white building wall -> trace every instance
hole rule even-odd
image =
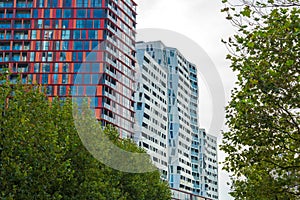
[[[216,138],[205,133],[205,129],[199,129],[198,110],[198,79],[196,66],[185,59],[183,55],[175,48],[166,47],[160,40],[155,42],[141,42],[137,44],[138,54],[138,63],[143,63],[144,68],[153,69],[153,65],[158,65],[163,72],[167,73],[164,80],[164,76],[160,76],[161,80],[152,81],[153,79],[147,70],[141,68],[141,74],[145,77],[140,79],[139,83],[145,82],[151,91],[156,90],[151,86],[155,83],[157,88],[162,82],[167,86],[160,89],[167,89],[164,98],[166,101],[159,102],[164,106],[159,108],[164,120],[167,116],[167,121],[163,121],[167,128],[162,130],[166,132],[166,138],[164,138],[166,155],[167,168],[159,164],[156,164],[160,169],[167,170],[167,180],[169,181],[170,187],[176,190],[184,191],[213,199],[218,199],[218,182],[216,148],[217,147]],[[135,99],[153,107],[153,98],[155,103],[155,98],[152,93],[147,90],[140,85],[137,93]],[[143,146],[148,135],[152,137],[157,134],[150,129],[145,127],[140,123],[141,128],[138,132],[147,134],[147,136],[141,134],[136,136],[141,146]],[[144,113],[148,114],[150,118],[155,117],[151,111],[142,108],[135,112],[140,122],[144,122],[151,126],[155,126],[151,120],[144,119]],[[163,160],[151,148],[147,150],[152,157],[158,157]],[[141,92],[147,95],[150,100],[145,99],[144,96],[139,96]],[[144,56],[153,64],[145,63]],[[149,146],[155,146],[156,145],[148,141]]]
[[[202,172],[201,177],[201,185],[202,191],[201,195],[216,200],[218,199],[218,168],[217,147],[217,138],[214,136],[207,134],[204,129],[200,129],[201,153],[200,159],[201,163]]]
[[[137,45],[138,70],[137,79],[137,90],[134,97],[135,103],[136,118],[137,124],[135,132],[135,141],[142,147],[146,149],[148,154],[150,155],[153,162],[161,172],[161,178],[167,180],[167,109],[167,99],[165,98],[167,93],[167,74],[164,68],[159,65],[145,50],[139,49],[139,45]]]

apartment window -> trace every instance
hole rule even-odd
[[[85,20],[77,20],[76,23],[76,27],[79,28],[84,28],[85,26]]]
[[[95,87],[97,86],[87,86],[86,89],[86,95],[90,96],[94,95],[96,88]]]
[[[137,104],[137,110],[142,110],[142,104],[143,103],[139,102]]]
[[[143,147],[147,148],[148,149],[149,149],[149,145],[148,144],[143,142]]]
[[[100,9],[94,9],[94,18],[102,18],[106,15],[105,14],[104,10]]]
[[[65,9],[64,12],[64,18],[71,18],[72,16],[72,10],[70,9]]]
[[[44,9],[44,18],[50,18],[50,9]]]
[[[103,1],[99,0],[91,0],[91,6],[94,7],[101,7],[102,4],[100,3]]]
[[[72,0],[63,0],[64,4],[63,2],[64,6],[65,7],[71,7],[72,3]]]
[[[89,28],[93,28],[93,20],[86,20],[86,27]]]
[[[98,39],[98,33],[97,35],[98,32],[94,30],[89,30],[88,33],[88,38],[91,39]]]
[[[56,12],[56,18],[61,18],[62,16],[62,10],[61,9],[57,9]]]
[[[75,6],[80,7],[88,7],[88,0],[77,0],[76,3],[77,5]]]
[[[42,77],[42,84],[47,84],[48,82],[48,74],[43,74]]]
[[[77,12],[76,17],[79,18],[86,18],[86,10],[77,10]],[[89,16],[88,15],[88,17],[89,17]]]

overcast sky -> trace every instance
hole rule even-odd
[[[225,60],[227,52],[226,47],[221,42],[221,38],[225,39],[234,33],[234,30],[230,23],[225,19],[225,14],[219,12],[222,7],[221,0],[206,1],[202,0],[135,0],[138,4],[138,15],[137,20],[138,24],[137,29],[150,28],[157,28],[166,29],[180,33],[195,41],[198,45],[202,47],[212,60],[218,71],[222,79],[226,98],[226,102],[228,102],[230,98],[230,92],[234,85],[235,77],[233,73],[229,68],[229,62]],[[199,104],[200,121],[201,127],[208,129],[209,128],[212,116],[212,110],[211,97],[205,84],[200,81],[199,85],[200,89],[200,106]],[[231,200],[230,196],[228,195],[229,187],[226,183],[229,181],[228,175],[219,169],[219,192],[220,200]],[[224,154],[219,151],[219,161],[224,160]],[[219,133],[218,138],[221,143],[221,137]],[[226,130],[225,125],[221,129]],[[198,66],[200,71],[202,66]]]

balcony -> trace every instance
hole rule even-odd
[[[115,123],[116,120],[106,115],[104,115],[103,114],[102,119],[104,119],[112,123]]]
[[[116,85],[107,80],[105,80],[104,84],[105,84],[115,89],[116,89]]]
[[[110,76],[116,79],[117,79],[117,78],[116,74],[110,71],[111,70],[107,70],[104,72],[110,75]]]

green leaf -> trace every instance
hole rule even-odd
[[[251,10],[249,6],[245,6],[244,10],[242,11],[241,12],[242,15],[246,17],[250,17],[251,13]]]

